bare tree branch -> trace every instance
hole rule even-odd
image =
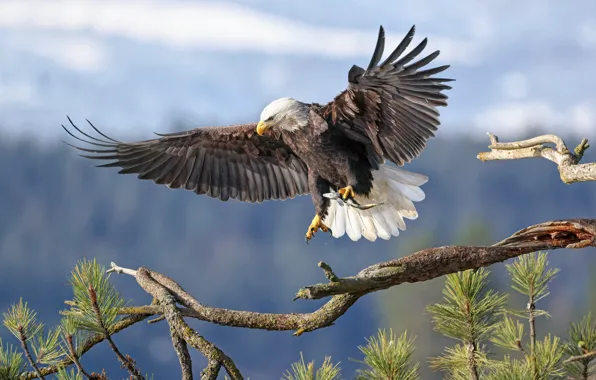
[[[502,143],[498,142],[498,137],[488,132],[491,144],[489,146],[490,152],[482,152],[477,155],[477,158],[482,161],[499,160],[510,160],[540,157],[547,159],[557,164],[561,179],[565,183],[596,181],[596,163],[579,164],[585,151],[589,146],[587,139],[583,139],[579,145],[571,152],[561,138],[555,135],[544,135],[529,139],[515,142]],[[544,144],[555,144],[554,148]]]
[[[177,354],[181,368],[182,374],[182,380],[193,380],[192,361],[186,342],[176,331],[174,327],[170,325],[170,332],[172,339],[173,347]]]
[[[176,306],[176,300],[169,290],[160,280],[166,277],[143,267],[136,271],[135,277],[138,283],[143,289],[154,297],[163,308],[163,312],[166,319],[169,324],[181,338],[204,355],[208,359],[209,365],[202,373],[201,378],[207,380],[216,380],[221,366],[223,366],[232,380],[242,380],[243,378],[233,361],[221,350],[196,332],[187,325]],[[212,362],[217,363],[212,366]]]
[[[207,356],[209,364],[202,374],[202,379],[210,379],[223,365],[233,380],[242,378],[231,359],[186,324],[184,317],[197,319],[226,326],[279,331],[294,331],[296,335],[330,326],[340,317],[363,295],[406,283],[421,282],[465,270],[489,266],[531,252],[564,248],[575,249],[596,246],[596,219],[570,219],[542,223],[522,229],[506,239],[491,246],[449,246],[426,249],[402,258],[380,263],[367,267],[354,276],[339,278],[326,263],[319,263],[329,282],[304,287],[297,292],[296,299],[317,299],[331,297],[325,304],[312,313],[290,314],[261,313],[210,307],[200,303],[171,278],[143,267],[136,270],[121,268],[113,263],[110,271],[134,276],[141,287],[159,300],[159,304],[122,308],[121,313],[129,316],[118,324],[117,332],[152,315],[163,316],[183,340]],[[102,341],[103,335],[97,335],[85,342],[83,352]],[[39,370],[44,375],[55,373],[59,366],[49,366]],[[23,380],[37,377],[33,371],[24,375]],[[72,361],[66,360],[60,365],[71,365]],[[185,307],[177,307],[177,302]]]
[[[572,362],[590,359],[596,357],[596,351],[592,351],[582,355],[572,356],[567,359],[562,363],[564,364],[568,364]]]

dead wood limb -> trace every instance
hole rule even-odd
[[[492,151],[478,153],[477,158],[482,161],[499,160],[510,160],[540,157],[550,160],[556,164],[560,173],[560,177],[563,182],[568,184],[576,182],[596,181],[596,163],[579,164],[585,151],[589,148],[588,139],[583,139],[573,152],[568,149],[564,141],[559,137],[555,135],[544,135],[529,139],[520,141],[503,143],[499,142],[497,136],[488,133],[491,144],[488,148]],[[553,144],[554,148],[547,145],[545,144]]]
[[[161,302],[157,304],[123,308],[120,313],[128,315],[119,324],[118,331],[152,315],[163,315],[168,322],[186,342],[203,353],[207,353],[208,365],[201,377],[209,380],[223,366],[234,380],[242,378],[232,360],[187,325],[183,318],[193,318],[226,326],[279,331],[293,331],[297,335],[330,326],[340,317],[362,296],[407,282],[421,282],[465,270],[489,266],[531,252],[564,248],[575,249],[596,246],[596,219],[569,219],[542,223],[522,229],[509,237],[491,246],[448,246],[426,249],[401,258],[369,266],[354,276],[341,278],[337,276],[327,264],[319,263],[329,282],[304,287],[297,292],[296,299],[317,299],[332,297],[322,306],[312,313],[289,314],[261,313],[217,308],[201,304],[177,283],[167,276],[143,267],[136,270],[121,268],[112,262],[112,272],[133,275],[144,289]],[[103,340],[103,336],[96,336],[84,343],[84,352]],[[56,373],[58,366],[52,366],[41,369],[43,375]],[[29,372],[22,379],[36,378],[35,372]],[[63,365],[71,365],[71,361],[64,361]]]

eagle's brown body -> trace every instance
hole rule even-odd
[[[360,237],[387,236],[387,230],[396,237],[398,229],[405,229],[402,217],[417,217],[412,201],[424,199],[418,186],[426,181],[424,176],[383,168],[386,160],[400,166],[419,155],[440,124],[437,106],[447,106],[447,97],[442,91],[451,88],[443,83],[452,80],[433,77],[450,66],[419,70],[439,56],[438,51],[410,64],[426,47],[426,39],[402,57],[414,36],[413,26],[400,45],[379,65],[384,47],[384,32],[381,27],[373,56],[366,70],[354,65],[348,73],[348,87],[325,105],[302,103],[286,97],[271,115],[261,122],[221,127],[198,128],[188,131],[163,135],[159,138],[131,143],[121,142],[108,137],[93,127],[103,138],[90,136],[72,124],[75,129],[89,140],[84,140],[67,131],[76,138],[99,147],[77,149],[98,154],[85,157],[112,161],[102,166],[121,168],[120,173],[136,173],[140,179],[149,179],[172,188],[181,188],[226,201],[231,198],[244,202],[260,202],[268,200],[292,198],[298,195],[311,193],[317,214],[309,230],[317,229],[315,225],[328,216],[330,220],[344,217],[324,194],[332,190],[356,196],[389,199],[389,205],[374,212],[364,211],[354,215],[346,211],[346,231],[354,241]]]
[[[321,110],[318,105],[312,105],[310,111],[310,124],[308,128],[284,133],[282,139],[288,146],[308,167],[308,180],[309,188],[317,213],[322,217],[327,216],[327,207],[329,200],[322,196],[331,188],[337,190],[347,184],[352,185],[356,193],[367,195],[371,191],[372,183],[371,164],[368,160],[365,146],[346,137],[335,129],[327,127],[329,122],[320,115]]]

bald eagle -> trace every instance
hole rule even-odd
[[[425,194],[420,188],[429,178],[399,168],[419,155],[440,124],[437,106],[447,106],[447,96],[441,92],[452,88],[444,83],[453,80],[433,76],[447,69],[449,65],[421,70],[439,56],[439,50],[410,64],[425,49],[427,38],[403,56],[415,33],[414,25],[392,53],[379,65],[384,50],[385,34],[381,25],[372,58],[366,69],[355,65],[349,70],[347,88],[327,104],[306,103],[290,98],[277,99],[263,109],[258,123],[198,128],[179,133],[157,134],[159,138],[135,142],[123,142],[110,138],[89,123],[99,136],[91,136],[78,128],[68,119],[75,132],[63,127],[73,137],[96,146],[92,148],[72,147],[95,154],[82,157],[112,161],[98,166],[122,168],[118,173],[137,174],[138,178],[175,188],[181,188],[224,201],[231,199],[251,203],[269,200],[282,200],[310,193],[316,213],[305,235],[307,243],[319,229],[337,238],[347,234],[354,242],[363,237],[371,241],[398,236],[400,231],[407,229],[403,218],[414,219],[418,216],[414,203],[425,199]],[[89,140],[76,136],[77,131]]]

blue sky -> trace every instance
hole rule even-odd
[[[0,1],[0,124],[17,134],[34,130],[44,139],[57,140],[67,113],[79,123],[87,118],[115,137],[149,137],[149,132],[170,130],[173,116],[201,125],[256,121],[264,105],[277,97],[290,96],[306,101],[326,102],[346,86],[347,72],[352,64],[367,65],[380,23],[388,32],[388,48],[397,43],[413,23],[417,26],[416,42],[429,37],[427,51],[442,50],[437,64],[452,64],[448,74],[456,79],[448,108],[442,110],[443,125],[439,135],[448,137],[462,132],[484,138],[487,130],[503,137],[537,124],[553,131],[572,131],[585,134],[596,123],[596,99],[592,90],[596,85],[596,4],[590,1],[558,2],[553,0],[511,1],[507,0],[443,2],[438,0],[404,1],[277,1],[265,0],[218,2],[168,0],[135,1],[93,0],[73,0],[43,1]]]

